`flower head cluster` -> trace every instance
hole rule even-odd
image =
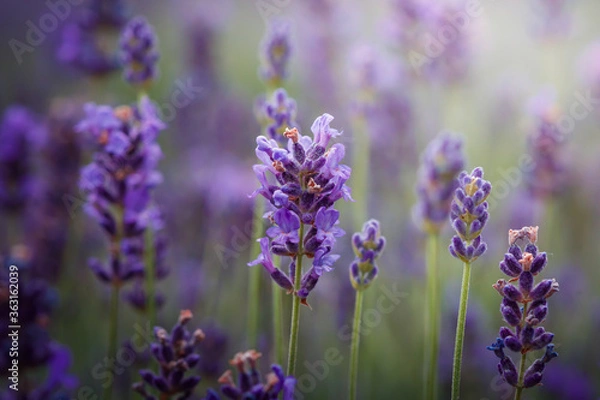
[[[344,145],[337,143],[329,147],[330,140],[342,134],[329,126],[334,117],[328,114],[324,114],[315,120],[311,129],[315,137],[302,136],[296,128],[286,130],[285,135],[288,139],[288,145],[282,149],[275,140],[258,136],[256,154],[263,164],[254,165],[254,171],[261,185],[252,195],[259,194],[266,198],[276,211],[266,214],[274,225],[266,231],[269,238],[260,239],[262,252],[258,259],[248,265],[261,263],[279,285],[290,292],[294,290],[294,274],[297,257],[307,256],[313,260],[312,266],[302,278],[301,287],[296,293],[306,305],[306,298],[313,289],[322,273],[329,270],[340,256],[329,254],[336,239],[345,233],[337,227],[339,212],[332,207],[341,198],[351,201],[350,190],[345,183],[349,179],[351,170],[348,166],[341,164],[345,151]],[[292,262],[290,266],[291,278],[274,266],[271,254],[292,257]],[[300,232],[304,232],[304,225],[310,226],[305,235],[301,236]]]
[[[414,217],[418,225],[426,232],[437,233],[447,221],[453,194],[458,186],[457,176],[464,167],[465,159],[462,149],[462,140],[447,133],[443,133],[429,144],[423,153],[417,179],[417,191],[418,201],[413,210]]]
[[[555,279],[545,279],[534,285],[534,277],[542,271],[547,263],[547,256],[545,252],[539,252],[536,244],[538,233],[538,227],[525,227],[520,230],[509,230],[509,248],[500,264],[500,270],[510,277],[509,281],[502,279],[498,280],[493,286],[503,298],[500,309],[503,317],[510,327],[502,327],[499,332],[499,338],[488,349],[493,351],[501,359],[498,367],[500,373],[507,382],[513,386],[518,386],[518,375],[515,366],[510,357],[506,356],[503,351],[504,347],[516,352],[523,354],[546,347],[546,353],[526,370],[523,379],[523,387],[527,388],[540,384],[545,366],[551,359],[557,356],[551,343],[555,334],[546,331],[543,327],[539,326],[545,319],[548,312],[547,299],[560,289]],[[517,243],[527,243],[523,251]],[[519,282],[517,287],[510,282]]]
[[[200,377],[195,375],[186,376],[186,372],[195,367],[201,359],[196,350],[198,346],[205,338],[204,332],[200,329],[190,332],[187,325],[194,315],[188,310],[182,310],[177,323],[169,333],[161,327],[154,327],[156,342],[151,345],[151,353],[160,366],[160,373],[156,374],[149,370],[140,370],[139,372],[143,380],[133,385],[133,389],[140,394],[147,400],[154,400],[158,398],[149,393],[148,388],[152,388],[160,393],[160,398],[170,398],[170,396],[179,395],[178,399],[189,399],[194,389],[200,381]]]
[[[89,262],[99,280],[117,285],[143,274],[144,235],[146,228],[160,224],[159,215],[151,204],[151,190],[163,179],[156,169],[157,164],[162,155],[160,148],[156,142],[157,135],[164,126],[157,116],[156,109],[147,97],[143,97],[138,105],[113,108],[109,106],[100,106],[89,104],[85,107],[86,117],[75,127],[78,131],[86,134],[96,146],[93,161],[82,170],[79,187],[88,195],[85,209],[101,226],[111,241],[110,271],[106,269],[99,260],[93,259]]]
[[[120,29],[126,21],[127,13],[123,0],[90,0],[77,16],[74,21],[66,25],[62,34],[62,42],[57,52],[58,60],[91,75],[103,75],[114,71],[119,68],[118,58],[115,52],[109,51],[108,37],[104,37],[105,31],[116,30]]]
[[[561,158],[562,144],[565,138],[558,125],[561,116],[561,112],[556,105],[556,94],[551,91],[544,91],[530,101],[531,114],[534,120],[534,126],[528,137],[527,147],[532,158],[533,166],[525,176],[525,182],[528,189],[533,195],[543,199],[560,193],[565,184],[565,167]]]
[[[264,98],[259,98],[257,101],[255,114],[260,124],[265,127],[265,136],[280,142],[288,140],[284,135],[286,128],[293,128],[297,127],[296,118],[297,107],[296,102],[292,97],[289,97],[285,89],[280,88],[275,91],[270,99],[266,101]]]
[[[18,106],[12,106],[5,110],[0,126],[0,169],[0,211],[20,213],[33,191],[33,184],[30,174],[31,150],[41,126],[36,122],[35,116],[26,108]]]
[[[286,377],[281,366],[274,364],[271,367],[272,372],[267,374],[265,382],[262,382],[260,373],[257,368],[257,361],[263,355],[253,350],[237,353],[229,363],[238,370],[238,379],[237,384],[234,382],[231,370],[227,370],[219,379],[222,394],[228,399],[236,400],[247,399],[267,400],[278,399],[281,393],[283,400],[290,400],[294,399],[294,390],[296,382],[295,378],[291,376]],[[220,398],[215,391],[210,390],[204,400],[217,400]]]
[[[352,244],[356,257],[350,266],[350,279],[353,287],[357,290],[362,290],[368,287],[376,278],[378,274],[378,267],[375,261],[381,254],[385,246],[386,240],[381,234],[380,224],[378,220],[371,219],[364,224],[361,232],[356,232],[352,238]]]
[[[143,84],[156,78],[157,74],[157,62],[159,58],[159,54],[157,50],[157,39],[152,27],[145,18],[138,16],[129,21],[122,34],[120,40],[121,58],[124,65],[124,76],[125,80],[132,84]]]
[[[287,77],[287,70],[289,58],[291,53],[290,34],[290,29],[288,24],[282,21],[275,21],[270,24],[266,35],[263,39],[261,43],[260,53],[261,57],[261,66],[259,72],[262,79],[271,87],[279,87],[281,82]]]
[[[483,179],[483,168],[477,167],[469,175],[465,170],[458,176],[459,186],[456,190],[454,198],[451,204],[450,218],[452,226],[457,234],[452,239],[449,250],[452,255],[466,263],[470,263],[474,261],[486,251],[487,247],[486,243],[481,240],[481,233],[488,219],[489,215],[487,210],[488,206],[486,200],[492,189],[490,182]]]

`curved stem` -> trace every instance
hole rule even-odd
[[[280,286],[274,282],[272,282],[272,302],[273,324],[274,348],[275,362],[282,366],[284,355],[282,311],[282,290]],[[281,269],[282,261],[281,257],[278,257],[277,264]]]
[[[117,352],[118,328],[119,300],[119,292],[120,288],[118,284],[114,284],[112,289],[111,300],[110,316],[109,323],[109,335],[108,354],[108,358],[110,359],[114,358]],[[112,385],[108,385],[104,390],[103,400],[110,400],[112,396]]]
[[[288,354],[287,375],[295,375],[295,367],[297,355],[298,345],[300,299],[297,295],[293,295],[293,301],[291,319],[290,336]],[[304,231],[304,224],[300,223],[299,242],[299,247],[296,266],[295,267],[294,281],[295,291],[300,289],[302,274],[303,245]]]
[[[453,363],[452,384],[452,400],[458,400],[460,393],[461,368],[464,337],[467,311],[469,288],[471,271],[471,267],[470,263],[464,263],[461,290],[459,311],[457,323],[456,334]]]
[[[258,325],[259,315],[258,310],[259,308],[261,268],[250,268],[250,276],[248,282],[248,319],[247,323],[248,341],[249,348],[255,348],[258,343]],[[256,198],[254,206],[253,227],[251,242],[251,247],[250,260],[255,259],[260,252],[260,246],[257,241],[262,234],[263,230],[263,221],[262,217],[264,212],[264,203],[261,198]]]
[[[431,400],[436,398],[439,344],[440,307],[439,300],[439,274],[437,262],[438,234],[429,234],[427,241],[426,261],[427,267],[427,313],[425,321],[425,331],[427,336],[427,340],[425,348],[425,366],[424,393],[425,399]]]
[[[357,386],[358,364],[358,360],[360,336],[360,327],[362,315],[363,297],[363,290],[356,290],[355,307],[352,334],[349,383],[349,400],[356,400]]]

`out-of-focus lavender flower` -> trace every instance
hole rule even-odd
[[[284,143],[287,139],[284,135],[286,129],[291,128],[297,128],[296,117],[297,107],[296,102],[293,98],[289,97],[285,89],[280,88],[275,91],[270,99],[266,101],[262,98],[258,99],[255,106],[255,115],[260,124],[265,127],[264,133],[266,137],[276,140],[280,142]]]
[[[261,43],[260,48],[261,66],[259,70],[259,74],[269,87],[273,88],[280,87],[282,82],[287,76],[288,63],[292,50],[290,40],[290,29],[289,24],[280,20],[277,20],[270,23],[266,34]]]
[[[594,97],[600,96],[600,41],[597,41],[587,46],[582,54],[578,63],[579,72],[581,80],[587,88],[590,88]]]
[[[137,106],[122,106],[114,109],[108,106],[85,105],[86,116],[75,128],[80,132],[85,133],[97,148],[93,161],[81,171],[80,187],[88,196],[85,209],[101,226],[111,241],[109,269],[105,268],[99,260],[94,259],[90,260],[90,267],[101,281],[118,285],[143,274],[144,234],[148,227],[161,225],[160,215],[150,203],[152,190],[162,179],[161,174],[156,170],[157,164],[162,155],[160,148],[156,142],[157,135],[164,127],[163,123],[158,119],[155,107],[147,97],[143,97]]]
[[[533,28],[536,35],[543,38],[549,38],[564,37],[570,32],[571,24],[571,17],[569,9],[570,2],[566,0],[531,0],[532,11],[535,17]]]
[[[188,331],[187,325],[193,316],[189,310],[182,310],[177,324],[173,328],[170,334],[164,329],[160,327],[154,327],[156,342],[151,345],[151,353],[160,366],[160,372],[156,374],[149,370],[140,370],[139,373],[143,380],[133,385],[133,390],[139,393],[147,400],[154,400],[158,399],[150,393],[148,389],[154,389],[160,393],[160,398],[168,398],[172,396],[179,395],[178,399],[189,399],[201,378],[195,375],[186,376],[186,372],[192,369],[197,365],[201,358],[197,351],[197,347],[205,338],[204,332],[198,329],[193,332]]]
[[[544,91],[530,101],[529,106],[534,125],[528,137],[527,147],[532,158],[533,168],[528,169],[525,179],[526,186],[531,193],[541,199],[545,199],[558,194],[563,190],[566,183],[566,172],[561,153],[563,140],[567,139],[558,127],[558,121],[561,115],[556,105],[555,92],[551,91]]]
[[[371,219],[364,224],[361,232],[355,233],[352,238],[352,245],[356,256],[355,260],[351,263],[349,271],[351,283],[355,290],[361,290],[365,289],[377,278],[378,272],[378,267],[375,261],[381,254],[385,246],[386,240],[381,234],[380,224],[378,220]]]
[[[35,271],[36,276],[51,281],[55,281],[59,278],[64,256],[64,252],[68,239],[69,227],[74,211],[80,206],[79,201],[75,196],[79,174],[81,158],[81,144],[80,135],[73,129],[81,114],[81,105],[74,100],[55,99],[51,105],[43,137],[40,144],[40,158],[42,169],[38,176],[39,180],[27,214],[28,245],[31,250],[31,264]]]
[[[247,350],[249,351],[237,353],[229,363],[238,370],[238,377],[237,384],[234,382],[232,370],[228,370],[218,379],[221,386],[221,393],[228,399],[236,400],[243,399],[258,399],[271,400],[278,399],[281,394],[283,400],[293,400],[296,381],[295,377],[285,375],[282,367],[276,364],[271,365],[271,371],[263,382],[257,367],[257,361],[263,355],[253,350]],[[210,390],[205,400],[218,400],[219,396],[215,391]]]
[[[296,128],[286,130],[285,135],[289,140],[287,147],[281,149],[275,140],[259,136],[257,140],[257,156],[263,163],[254,166],[254,171],[261,185],[251,196],[261,195],[267,199],[276,210],[267,214],[268,218],[275,224],[266,233],[272,239],[264,238],[260,239],[262,251],[258,259],[248,265],[262,264],[277,284],[291,293],[294,289],[294,273],[297,257],[306,256],[313,259],[312,267],[302,277],[300,288],[296,293],[306,305],[306,298],[313,289],[321,275],[330,269],[339,256],[330,254],[336,238],[344,234],[337,226],[340,213],[332,207],[341,198],[351,201],[350,190],[345,184],[352,172],[348,166],[341,164],[345,150],[343,145],[338,143],[329,147],[330,140],[342,134],[329,126],[334,117],[328,114],[324,114],[315,120],[311,129],[315,138],[301,135]],[[291,278],[274,266],[271,254],[292,257],[292,262],[290,266]],[[303,238],[298,235],[302,224],[310,226]],[[303,245],[300,255],[299,244],[301,240]]]
[[[228,354],[229,338],[227,333],[215,323],[209,323],[203,330],[207,337],[199,344],[199,349],[203,356],[198,364],[198,368],[202,376],[209,378],[217,378],[219,374],[223,371],[226,360],[225,356]]]
[[[116,31],[122,27],[127,17],[127,10],[122,0],[90,0],[80,11],[76,16],[74,21],[65,25],[62,34],[62,41],[56,55],[60,61],[76,68],[90,75],[99,76],[107,74],[119,68],[119,63],[116,52],[110,50],[109,36],[105,33],[112,30]]]
[[[462,148],[463,144],[461,139],[448,133],[443,133],[438,137],[430,142],[422,155],[417,180],[417,189],[418,203],[414,206],[413,213],[416,224],[425,231],[431,233],[438,233],[446,222],[449,214],[453,195],[459,184],[457,177],[464,167],[465,159]]]
[[[33,193],[33,182],[30,172],[32,159],[31,152],[40,136],[41,127],[33,113],[23,107],[13,106],[5,110],[0,127],[0,170],[0,210],[9,213],[18,213],[22,212]]]
[[[538,227],[525,227],[519,230],[508,230],[509,248],[499,266],[502,272],[511,277],[509,281],[502,279],[498,280],[493,286],[503,298],[500,309],[504,319],[512,329],[508,327],[502,327],[495,343],[487,348],[492,351],[501,359],[498,367],[500,374],[509,384],[518,388],[527,388],[535,386],[541,382],[545,365],[553,358],[557,356],[552,342],[554,334],[546,331],[543,327],[539,326],[545,319],[548,312],[547,299],[560,289],[555,279],[544,279],[536,285],[533,278],[545,268],[547,261],[547,256],[545,252],[539,252],[536,244],[538,236]],[[545,347],[546,351],[542,357],[534,361],[526,371],[518,372],[511,358],[504,354],[504,347],[516,352],[520,352],[524,358],[528,352],[541,349]],[[512,284],[513,281],[519,281],[518,287]],[[526,244],[523,249],[518,244]]]
[[[157,74],[157,63],[159,58],[159,54],[157,50],[157,39],[153,28],[145,18],[138,16],[129,21],[122,33],[120,40],[121,58],[124,68],[124,79],[132,84],[144,84],[156,78]]]
[[[466,263],[470,263],[474,261],[486,251],[488,245],[481,238],[481,233],[488,219],[489,215],[487,210],[488,206],[486,200],[492,189],[490,182],[483,179],[484,173],[482,167],[477,167],[469,174],[465,171],[461,172],[458,178],[459,187],[455,190],[455,195],[451,203],[450,214],[451,225],[457,234],[452,239],[449,250],[452,255]]]

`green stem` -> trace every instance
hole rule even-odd
[[[464,337],[467,311],[469,288],[470,283],[471,267],[470,263],[465,262],[464,264],[462,280],[460,302],[456,333],[453,364],[452,383],[452,400],[458,400],[460,393],[461,368]]]
[[[108,356],[109,359],[113,359],[116,355],[117,351],[118,329],[119,300],[120,284],[114,284],[112,289],[111,300],[110,316],[109,323],[109,333]],[[112,385],[108,385],[104,390],[103,400],[110,400],[112,396]]]
[[[146,292],[148,304],[148,318],[152,327],[156,326],[156,312],[155,289],[155,277],[156,273],[155,268],[155,252],[153,240],[153,232],[149,226],[146,231],[145,260],[147,270],[146,279]]]
[[[521,359],[519,373],[519,377],[518,384],[516,390],[515,396],[515,400],[520,400],[523,388],[523,384],[525,369],[526,358],[526,354],[522,352],[521,357]]]
[[[247,328],[248,336],[248,344],[250,348],[256,348],[258,342],[259,308],[261,268],[250,268],[250,276],[248,282],[248,324]],[[251,249],[250,260],[256,259],[260,252],[260,246],[257,241],[263,233],[263,221],[262,217],[264,213],[264,203],[261,198],[257,198],[254,205],[253,226],[251,245]]]
[[[360,327],[362,315],[363,299],[363,290],[359,289],[356,290],[355,308],[352,333],[351,352],[350,364],[349,389],[349,400],[355,400],[357,391],[358,360],[360,336]]]
[[[282,365],[284,357],[283,331],[282,314],[282,289],[274,281],[272,284],[272,302],[273,324],[274,348],[275,362],[280,365]],[[281,266],[281,262],[279,262],[279,266]]]
[[[427,336],[427,340],[425,348],[425,386],[424,391],[425,399],[431,400],[437,398],[437,382],[439,343],[440,310],[439,295],[440,290],[439,277],[439,272],[437,263],[438,243],[438,233],[428,234],[426,255],[427,273],[427,286],[426,290],[427,296],[427,313],[425,323],[425,331]]]
[[[295,368],[298,346],[300,299],[297,295],[293,295],[293,301],[291,319],[290,336],[289,343],[287,371],[288,375],[295,375]],[[301,285],[302,271],[303,248],[304,228],[304,224],[301,222],[300,227],[299,236],[300,240],[296,266],[295,267],[294,281],[295,291],[299,290]]]

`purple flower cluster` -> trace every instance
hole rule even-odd
[[[544,199],[560,193],[565,187],[565,167],[561,159],[562,143],[566,138],[559,128],[558,123],[561,116],[560,112],[556,105],[556,94],[552,91],[544,91],[532,99],[529,105],[534,122],[533,130],[528,136],[527,146],[532,159],[533,168],[529,169],[525,177],[525,182],[528,189],[534,196]]]
[[[438,233],[447,220],[453,195],[458,186],[457,177],[464,167],[465,159],[462,148],[462,140],[447,133],[443,133],[429,144],[423,153],[417,179],[417,193],[418,201],[413,210],[413,214],[418,226],[428,233]]]
[[[281,83],[287,76],[287,69],[289,58],[291,54],[290,33],[290,28],[288,24],[282,21],[275,21],[270,24],[266,35],[263,39],[260,47],[261,65],[259,72],[262,79],[271,87],[279,87]]]
[[[188,310],[182,310],[177,323],[169,333],[161,327],[155,327],[154,331],[157,342],[151,345],[151,353],[161,367],[158,375],[149,370],[140,370],[139,372],[143,380],[133,385],[133,389],[140,394],[147,400],[154,400],[158,399],[147,391],[149,387],[161,393],[160,398],[169,398],[175,395],[179,395],[178,399],[184,400],[190,398],[194,389],[200,381],[200,377],[193,375],[185,377],[186,372],[195,367],[201,359],[196,350],[197,346],[205,339],[205,333],[200,329],[190,332],[187,327],[188,322],[193,318],[192,313]]]
[[[123,106],[115,108],[90,104],[85,107],[86,117],[75,127],[78,131],[86,134],[96,145],[93,161],[82,170],[80,188],[88,195],[85,210],[99,223],[111,241],[109,271],[96,259],[90,260],[90,266],[101,281],[119,285],[143,274],[144,234],[147,228],[163,225],[159,214],[151,204],[151,190],[163,180],[161,174],[156,171],[157,164],[162,155],[160,148],[156,142],[157,134],[164,128],[164,124],[158,119],[155,107],[147,97],[143,97],[137,106]],[[160,254],[155,259],[162,260],[164,255]],[[165,248],[156,245],[156,250]]]
[[[40,127],[34,115],[24,107],[12,106],[5,110],[0,127],[0,170],[0,210],[10,213],[21,213],[33,192],[33,182],[30,175],[31,150],[40,131]]]
[[[284,142],[286,139],[284,135],[286,128],[297,128],[296,117],[297,109],[296,102],[293,98],[288,96],[287,92],[283,88],[279,88],[273,94],[270,100],[265,101],[264,98],[258,98],[255,113],[257,119],[261,125],[265,127],[264,135],[279,142]]]
[[[378,267],[374,261],[381,255],[386,243],[385,237],[381,236],[380,222],[372,218],[364,224],[361,232],[356,232],[352,238],[352,244],[356,257],[350,266],[350,280],[355,290],[362,290],[368,287],[376,278],[378,274]]]
[[[547,263],[547,256],[545,252],[539,252],[536,244],[538,233],[538,227],[525,227],[520,230],[509,230],[509,248],[500,264],[501,271],[510,277],[509,281],[502,279],[498,280],[493,286],[503,298],[500,310],[504,319],[511,327],[502,327],[499,332],[499,337],[488,349],[493,351],[501,359],[498,368],[501,376],[512,386],[526,388],[540,384],[545,366],[551,359],[557,356],[551,343],[555,334],[546,331],[543,327],[539,326],[545,319],[548,312],[547,299],[560,289],[555,279],[544,279],[535,286],[534,277],[542,271]],[[525,371],[524,375],[520,378],[512,359],[504,354],[504,347],[516,352],[520,352],[524,358],[528,352],[546,347],[546,353],[538,359]],[[517,244],[521,241],[528,243],[523,250]],[[518,281],[518,287],[509,282]]]
[[[287,130],[284,134],[289,140],[287,146],[282,149],[275,140],[258,136],[256,154],[263,164],[254,165],[254,171],[261,185],[252,196],[259,194],[266,198],[276,210],[266,215],[274,225],[266,231],[269,238],[260,239],[262,252],[257,259],[248,265],[262,264],[277,284],[291,293],[294,289],[294,272],[298,257],[307,256],[313,260],[312,266],[302,278],[300,288],[296,293],[306,305],[306,298],[313,289],[323,272],[330,270],[333,264],[340,256],[329,254],[336,239],[345,233],[337,227],[339,212],[333,208],[334,203],[341,198],[352,200],[349,189],[345,183],[349,179],[351,170],[348,166],[341,164],[345,151],[344,145],[337,143],[328,148],[330,140],[342,134],[329,126],[334,117],[328,114],[324,114],[315,120],[311,129],[315,138],[301,135],[296,128]],[[291,257],[290,278],[274,265],[271,254]],[[310,227],[303,236],[299,233],[304,231],[304,224]],[[274,179],[269,180],[268,172]]]
[[[492,189],[490,182],[483,179],[484,170],[480,167],[476,167],[469,175],[466,171],[461,172],[458,178],[459,186],[455,191],[455,195],[452,201],[450,213],[451,225],[457,234],[452,239],[449,250],[452,255],[466,263],[470,263],[474,261],[486,251],[487,247],[486,243],[481,240],[481,233],[488,219],[489,215],[487,210],[488,206],[486,200]]]
[[[234,400],[250,399],[263,400],[273,400],[278,399],[281,393],[283,400],[293,400],[296,381],[295,377],[285,375],[282,367],[276,364],[271,365],[272,372],[266,376],[266,381],[262,383],[260,374],[257,368],[257,361],[263,355],[253,350],[237,353],[229,363],[238,370],[238,380],[237,384],[234,382],[231,370],[227,370],[219,379],[221,386],[221,392],[226,398]],[[204,400],[217,400],[220,398],[214,390],[209,390]]]
[[[66,25],[63,31],[61,44],[57,52],[57,56],[60,61],[91,75],[105,75],[119,68],[118,58],[115,53],[105,50],[111,47],[107,45],[108,38],[104,36],[105,31],[118,30],[122,27],[126,20],[126,8],[122,0],[91,0],[81,11],[77,16],[74,21]]]
[[[157,50],[157,39],[152,27],[145,18],[138,16],[129,21],[122,34],[120,40],[121,58],[124,65],[124,76],[125,80],[132,84],[143,84],[156,78],[157,74],[157,63],[159,58],[159,54]]]

